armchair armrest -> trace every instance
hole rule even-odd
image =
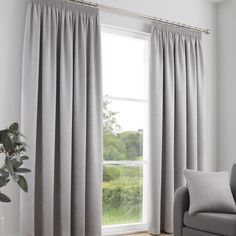
[[[236,165],[235,163],[232,167],[231,176],[231,182],[230,180],[231,190],[233,195],[236,202]]]
[[[189,195],[188,188],[186,187],[182,187],[178,188],[175,194],[174,203],[174,236],[182,236],[182,232],[184,224],[183,223],[184,213],[189,210]]]

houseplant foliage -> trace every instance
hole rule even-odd
[[[20,132],[18,123],[14,123],[8,128],[0,131],[0,153],[4,154],[5,158],[4,164],[0,168],[0,202],[9,202],[11,201],[9,197],[3,193],[2,194],[1,188],[5,186],[9,183],[10,179],[13,179],[14,182],[18,184],[23,191],[28,192],[28,186],[27,182],[25,178],[22,174],[30,172],[30,170],[22,167],[24,161],[29,159],[29,157],[25,155],[27,145],[23,142],[21,140],[23,136]]]

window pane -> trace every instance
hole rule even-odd
[[[104,171],[103,176],[104,180],[103,189],[103,225],[127,224],[128,223],[137,223],[142,221],[142,209],[143,187],[142,180],[143,170],[142,165],[135,164],[125,165],[113,165],[104,165]]]
[[[108,33],[102,33],[102,49],[103,65],[104,95],[119,97],[145,99],[147,98],[146,87],[146,66],[147,62],[146,57],[147,40],[138,39],[131,37]]]
[[[103,204],[103,225],[111,225],[122,224],[139,223],[143,222],[143,189],[143,178],[143,173],[146,173],[146,169],[143,169],[143,137],[145,133],[145,127],[147,123],[146,117],[147,111],[147,95],[146,88],[147,81],[145,56],[147,48],[147,40],[107,33],[102,32],[103,75],[104,100],[103,107],[104,141]]]
[[[143,135],[145,123],[146,115],[146,103],[138,102],[121,101],[104,99],[104,160],[139,160],[137,161],[143,160]]]

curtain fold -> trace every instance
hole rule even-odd
[[[97,9],[59,1],[34,0],[29,3],[26,20],[23,67],[22,102],[22,131],[28,138],[31,147],[28,154],[32,157],[28,164],[33,171],[29,182],[29,194],[21,196],[21,235],[28,236],[101,236],[102,170],[102,97],[101,66],[100,29],[99,15]]]
[[[150,144],[149,148],[150,154],[150,189],[149,193],[150,197],[149,206],[149,231],[153,234],[160,234],[161,231],[169,233],[173,233],[173,207],[174,193],[177,188],[185,184],[183,172],[186,168],[200,170],[204,169],[205,147],[205,135],[204,98],[205,94],[204,89],[203,64],[201,33],[191,31],[161,24],[153,23],[152,28],[150,46],[150,110],[149,114],[150,132]]]

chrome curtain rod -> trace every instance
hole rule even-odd
[[[87,1],[79,0],[67,0],[67,1],[75,3],[93,7],[98,8],[105,11],[113,12],[119,14],[130,16],[137,18],[144,19],[148,21],[154,21],[166,24],[175,26],[180,28],[184,28],[195,31],[202,32],[208,34],[210,34],[210,30],[208,29],[204,29],[196,27],[193,27],[193,26],[180,23],[163,19],[162,18],[154,17],[143,14],[130,11],[117,8],[105,5]]]

